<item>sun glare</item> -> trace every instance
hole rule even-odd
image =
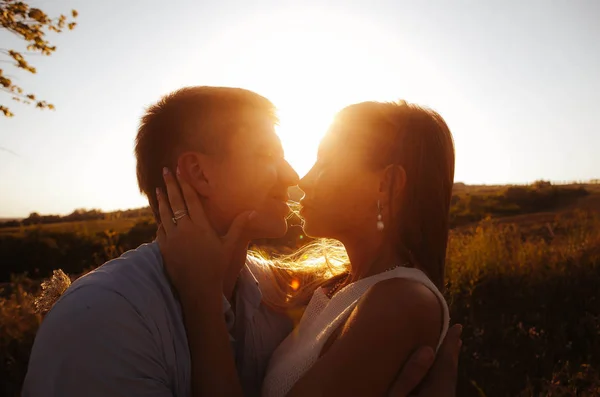
[[[408,39],[384,30],[372,21],[357,15],[346,15],[324,8],[301,11],[297,9],[258,15],[249,15],[245,22],[211,39],[210,45],[202,51],[204,55],[213,54],[218,57],[218,62],[212,63],[203,72],[204,79],[211,85],[237,86],[256,91],[273,101],[278,109],[280,124],[277,131],[281,139],[287,159],[301,177],[308,172],[315,160],[319,143],[337,112],[347,105],[368,100],[386,101],[405,100],[429,105],[444,114],[447,109],[464,106],[458,92],[444,76],[440,66],[423,56]],[[198,76],[192,61],[187,80],[197,85]],[[197,62],[206,63],[198,56]]]
[[[325,10],[313,10],[302,12],[295,10],[260,16],[250,16],[245,24],[238,25],[235,32],[230,32],[220,37],[213,38],[210,51],[220,51],[222,57],[218,71],[214,72],[215,80],[229,86],[238,86],[254,90],[272,100],[278,108],[280,123],[278,130],[288,160],[301,177],[307,172],[315,161],[319,143],[338,110],[352,103],[369,100],[395,100],[414,95],[411,91],[411,76],[426,68],[418,64],[419,59],[407,43],[389,40],[391,36],[368,21],[356,16],[343,15]],[[399,58],[398,54],[408,57],[408,61]]]

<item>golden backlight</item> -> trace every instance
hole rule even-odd
[[[224,55],[220,62],[218,74],[225,85],[243,87],[256,91],[273,101],[278,109],[280,121],[278,132],[285,150],[286,158],[302,177],[315,162],[318,145],[337,111],[350,104],[370,100],[391,101],[401,99],[420,101],[422,96],[434,101],[436,90],[444,87],[435,84],[438,74],[431,71],[431,67],[412,49],[408,40],[399,40],[369,20],[356,16],[341,15],[324,10],[311,10],[311,12],[281,12],[249,18],[247,23],[236,26],[236,33],[214,38],[212,50],[230,48],[235,44],[235,51]],[[422,84],[417,77],[428,76]]]

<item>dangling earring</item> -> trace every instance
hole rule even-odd
[[[382,231],[383,231],[384,227],[384,223],[382,219],[382,208],[379,200],[378,199],[377,205],[378,209],[377,222],[377,230]]]

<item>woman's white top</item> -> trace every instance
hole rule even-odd
[[[414,268],[398,267],[392,270],[361,279],[342,288],[329,300],[322,288],[318,288],[314,293],[298,325],[286,339],[280,344],[271,357],[263,385],[262,392],[262,397],[278,397],[285,396],[297,382],[317,360],[323,347],[333,332],[346,321],[362,296],[370,287],[383,280],[394,278],[401,278],[413,280],[423,284],[436,294],[443,309],[443,326],[436,352],[446,335],[449,325],[449,313],[447,304],[443,296],[437,288],[423,272]]]

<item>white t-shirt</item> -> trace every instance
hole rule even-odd
[[[77,396],[96,397],[144,397],[189,397],[191,382],[191,362],[180,304],[174,295],[164,271],[162,259],[157,243],[153,242],[127,252],[74,282],[45,317],[36,336],[22,393],[22,397],[72,397]],[[239,278],[235,317],[225,298],[223,310],[229,328],[241,383],[246,396],[259,395],[266,367],[272,352],[292,329],[292,323],[288,318],[273,312],[262,304],[259,286],[251,271],[252,263],[247,263]]]

